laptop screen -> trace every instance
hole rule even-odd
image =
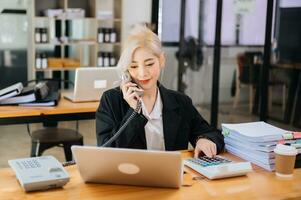
[[[86,68],[80,68],[76,69],[75,76],[74,91],[72,99],[72,101],[78,102],[91,101],[99,101],[101,96],[103,92],[107,90],[118,86],[120,78],[120,69],[116,67],[97,68],[95,67],[88,67]]]

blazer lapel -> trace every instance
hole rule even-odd
[[[180,122],[182,118],[179,113],[179,106],[178,104],[168,90],[161,85],[160,84],[159,88],[163,104],[163,110],[162,112],[164,137],[165,145],[165,149],[168,150],[174,150],[175,140],[178,133],[178,129]]]

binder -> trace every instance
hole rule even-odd
[[[20,94],[23,88],[23,84],[20,82],[15,84],[0,90],[0,101],[2,101],[3,100],[17,95]]]
[[[21,103],[25,103],[32,102],[36,100],[35,94],[34,92],[30,93],[24,93],[20,92],[22,93],[16,96],[5,99],[1,101],[0,100],[0,105],[13,105]]]
[[[46,98],[49,92],[49,89],[45,82],[41,82],[36,85],[33,85],[25,87],[22,90],[18,95],[13,96],[9,98],[3,99],[5,100],[0,101],[0,105],[13,105],[23,103],[28,103],[33,102],[37,100],[42,100]]]
[[[19,106],[32,107],[43,107],[56,106],[58,104],[60,97],[60,92],[58,91],[54,92],[50,92],[46,98],[39,100],[37,100],[33,102],[27,103],[23,103],[19,104]]]

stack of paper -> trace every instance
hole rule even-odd
[[[233,154],[238,156],[270,171],[274,170],[275,159],[275,155],[273,151],[278,141],[282,139],[283,134],[289,132],[271,125],[264,122],[252,122],[250,123],[228,124],[222,124],[222,130],[225,137],[226,150]]]

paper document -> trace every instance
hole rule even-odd
[[[282,139],[282,135],[288,132],[288,131],[271,125],[261,121],[259,122],[242,123],[234,124],[222,124],[222,126],[223,132],[225,136],[233,134],[235,138],[246,140],[250,142],[258,142],[256,143],[271,141],[277,141],[281,139]]]
[[[264,160],[252,157],[253,156],[248,154],[248,153],[241,151],[238,150],[230,146],[225,145],[228,152],[251,162],[269,171],[273,171],[275,167],[275,159]]]
[[[230,145],[233,146],[237,146],[241,148],[241,149],[248,150],[260,151],[270,153],[268,152],[273,152],[275,147],[276,147],[277,142],[273,142],[275,143],[272,145],[265,145],[262,143],[257,144],[255,143],[250,143],[243,141],[234,139],[229,137],[225,137],[224,139],[225,143]]]

